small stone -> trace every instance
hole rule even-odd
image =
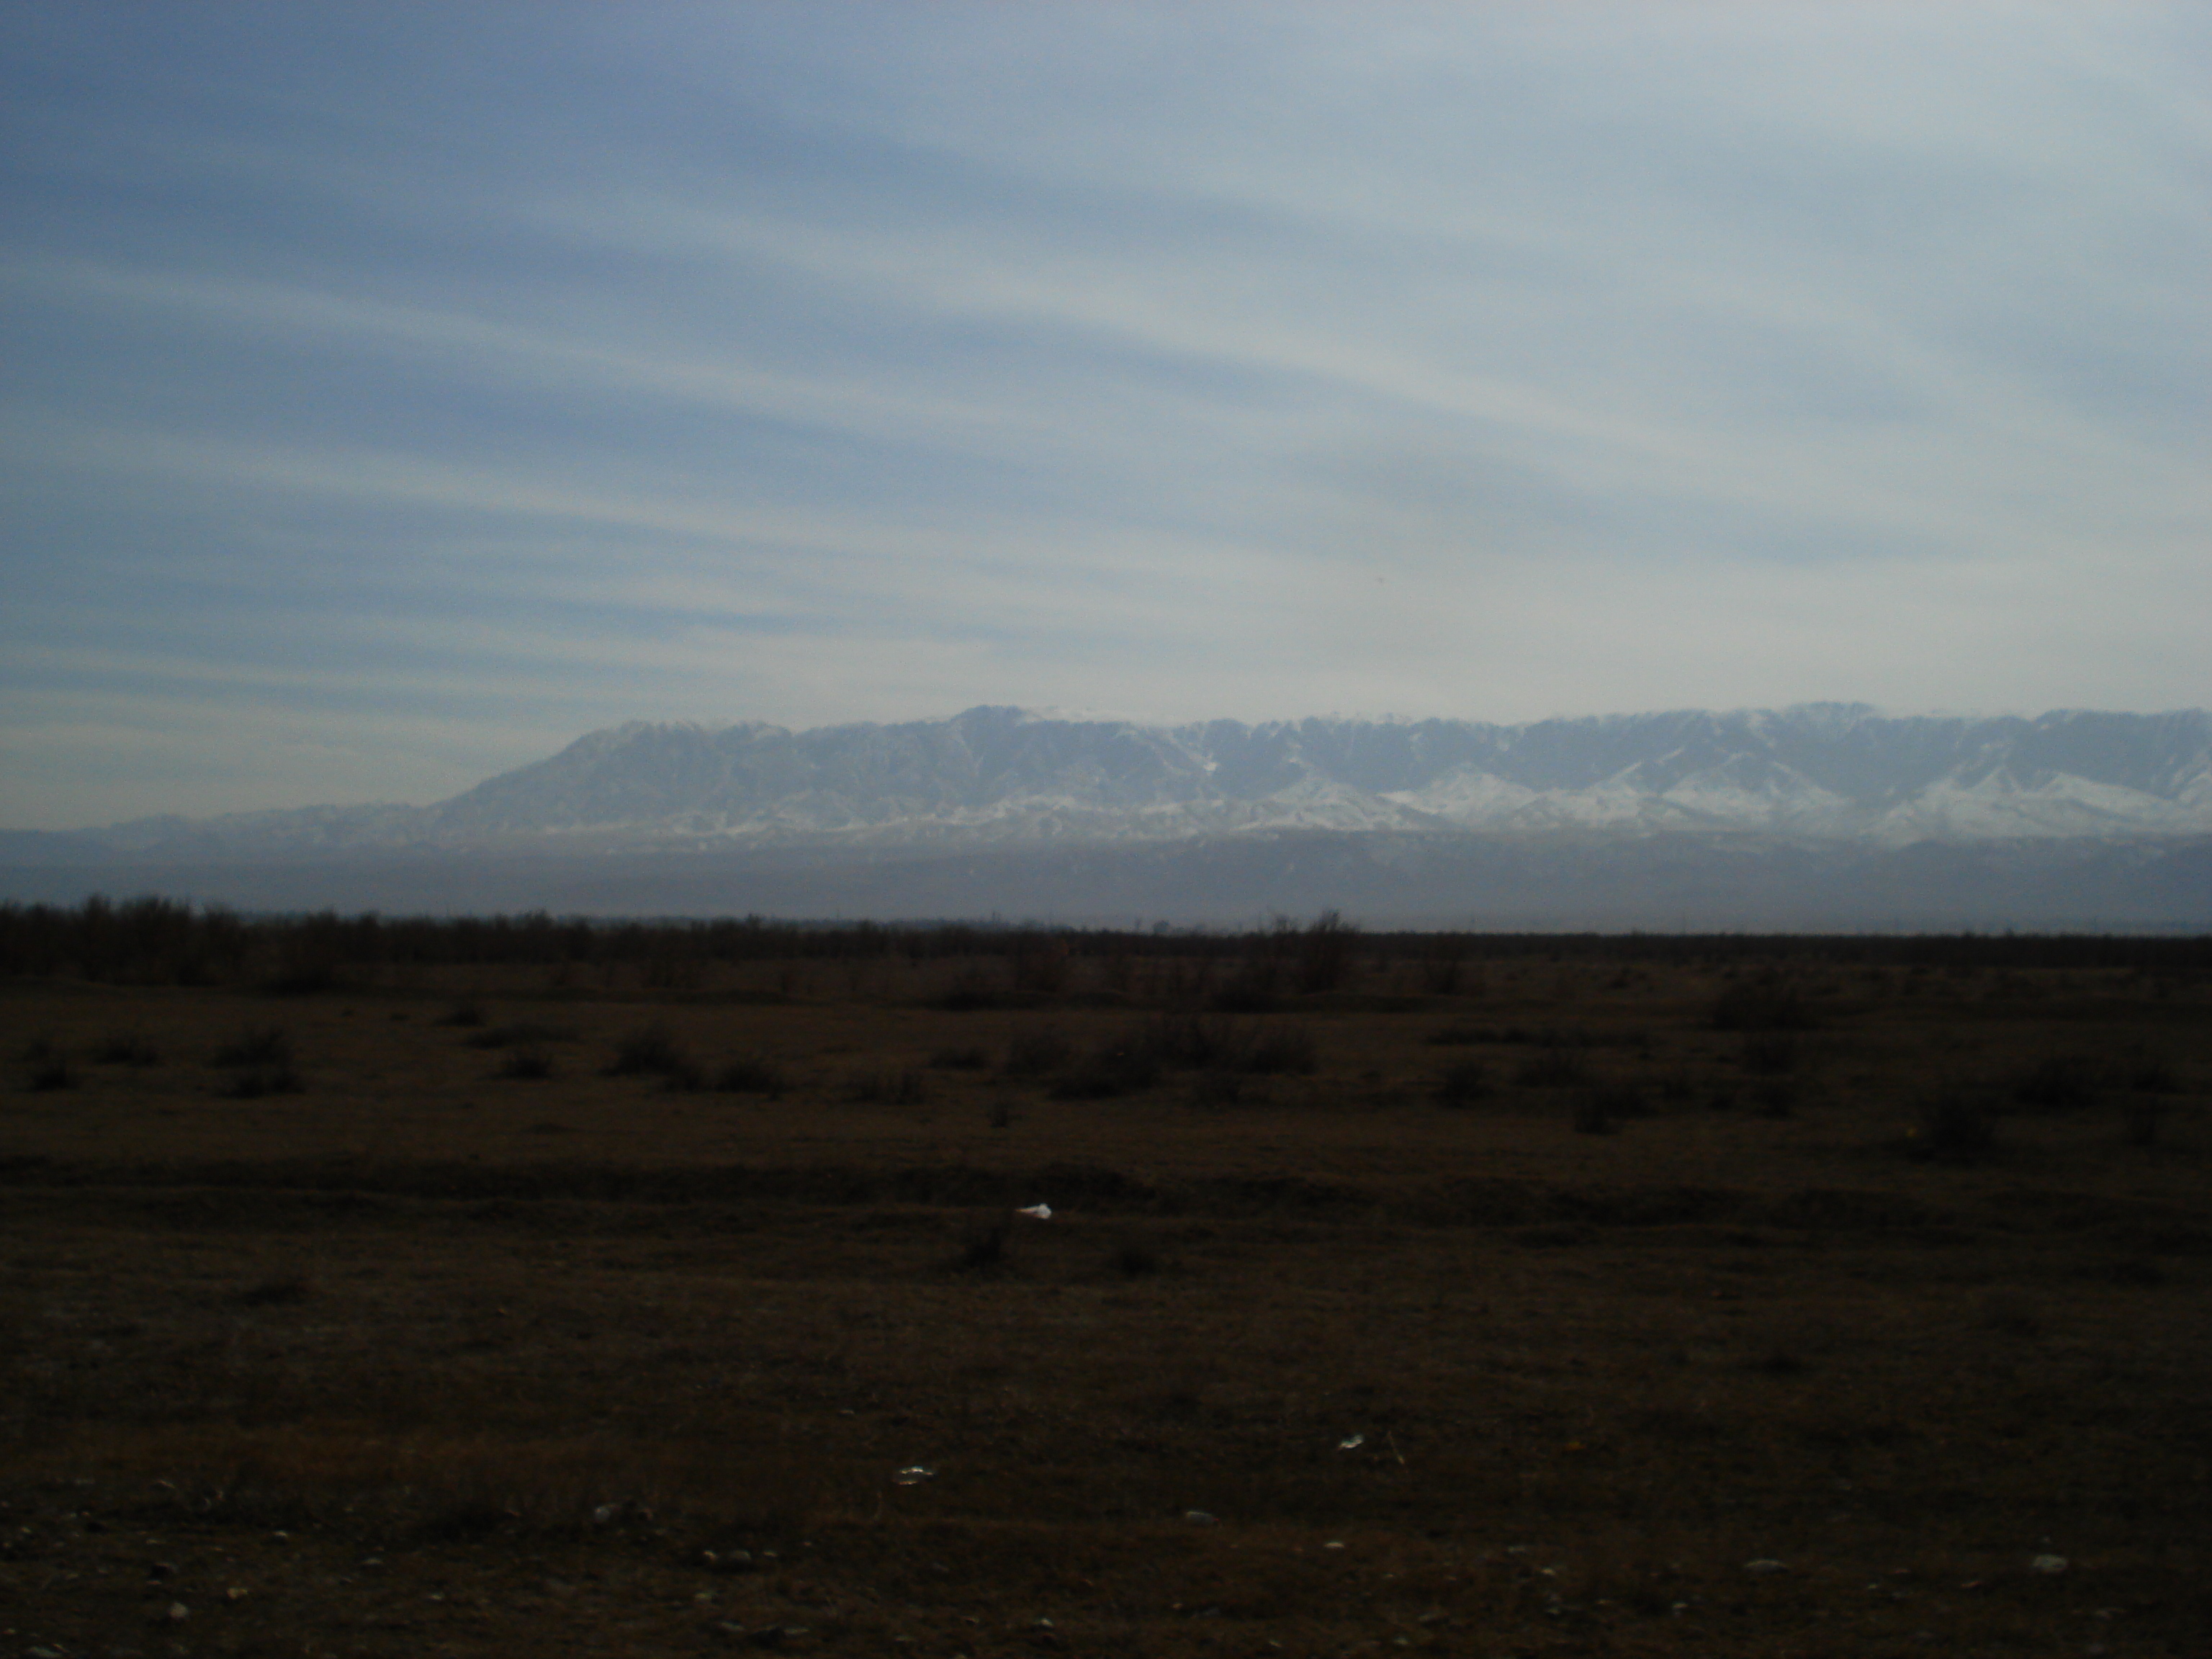
[[[1217,1523],[1217,1517],[1210,1513],[1200,1510],[1194,1509],[1186,1511],[1184,1518],[1188,1522],[1201,1525],[1212,1525]]]
[[[2031,1571],[2040,1575],[2053,1576],[2065,1573],[2070,1565],[2068,1559],[2056,1554],[2038,1554],[2030,1563]]]
[[[1785,1564],[1778,1560],[1771,1559],[1760,1559],[1746,1563],[1743,1570],[1754,1575],[1767,1576],[1781,1573],[1788,1571]]]
[[[171,1624],[180,1624],[188,1620],[191,1615],[189,1607],[180,1602],[172,1602],[167,1610],[166,1618]]]

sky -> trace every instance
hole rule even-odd
[[[0,828],[52,828],[322,802],[433,801],[623,720],[826,723],[933,718],[984,702],[1168,720],[1339,714],[1484,720],[1861,700],[1896,714],[2199,708],[2212,696],[2212,9],[2191,3],[1682,3],[960,0],[130,5],[0,0]]]

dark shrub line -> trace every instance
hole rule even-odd
[[[1159,926],[1144,931],[983,925],[781,922],[756,916],[688,921],[601,921],[545,915],[447,917],[343,916],[335,912],[247,918],[230,910],[150,896],[118,902],[97,896],[74,906],[0,902],[0,975],[76,976],[102,982],[194,985],[245,982],[299,995],[340,988],[347,969],[398,966],[642,964],[655,984],[682,986],[705,963],[827,959],[1001,960],[1008,963],[1013,989],[1030,997],[1059,995],[1071,959],[1101,959],[1113,983],[1133,958],[1229,966],[1230,978],[1209,988],[1224,1011],[1261,1012],[1282,994],[1322,993],[1347,984],[1364,958],[1382,954],[1418,963],[1431,995],[1467,993],[1461,965],[1470,959],[1700,965],[1790,962],[1936,969],[2124,968],[2177,975],[2212,972],[2212,935],[1996,934],[1835,935],[1364,933],[1331,911],[1303,927],[1286,921],[1255,933]],[[1792,992],[1754,980],[1729,994],[1714,1011],[1717,1020],[1772,1020],[1805,1016]]]

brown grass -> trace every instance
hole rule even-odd
[[[0,1597],[11,1643],[61,1652],[687,1654],[736,1645],[915,1653],[1817,1655],[2201,1651],[2212,1495],[2209,988],[2124,967],[1911,975],[1788,964],[1566,966],[1529,957],[1381,959],[1332,937],[1328,953],[1220,966],[1143,957],[678,966],[585,986],[535,968],[348,970],[333,991],[291,988],[272,1047],[265,993],[21,981],[0,991]],[[38,1088],[34,1068],[100,1054],[120,1030],[145,1052],[224,1064],[74,1063],[71,1089]],[[494,1059],[558,1041],[577,1056],[523,1085],[488,1077]],[[234,1078],[278,1065],[299,1092],[240,1093]]]

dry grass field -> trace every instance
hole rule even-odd
[[[1112,955],[365,967],[268,990],[20,974],[0,991],[0,1653],[41,1656],[669,1654],[769,1650],[873,1655],[2203,1655],[2212,1638],[2212,977],[2195,968],[2012,965],[1998,942],[1951,961],[1522,949],[1439,964],[1351,937],[1325,991],[1255,981],[1235,959]]]

